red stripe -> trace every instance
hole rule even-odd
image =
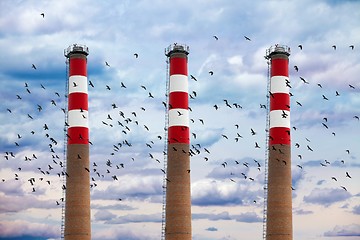
[[[171,57],[170,60],[170,75],[179,74],[185,75],[187,76],[188,74],[187,63],[187,59],[185,56],[184,58],[180,57]]]
[[[169,96],[169,109],[177,108],[188,109],[188,93],[184,92],[171,92]]]
[[[73,93],[69,94],[68,104],[68,108],[69,112],[71,110],[77,109],[88,110],[88,94],[84,93],[76,92],[77,93]]]
[[[169,144],[174,143],[184,143],[189,144],[190,140],[189,135],[189,128],[184,126],[170,126],[168,130],[168,142]]]
[[[89,129],[84,127],[72,127],[68,128],[68,144],[89,144]]]
[[[279,144],[290,145],[291,143],[291,137],[289,133],[287,133],[291,131],[290,130],[289,128],[281,127],[274,127],[270,129],[269,134],[269,145]]]
[[[275,110],[290,110],[289,105],[290,107],[290,98],[289,94],[283,93],[273,93],[271,97],[270,95],[270,111]]]
[[[70,63],[69,76],[78,75],[87,76],[87,60],[82,58],[70,58]]]
[[[289,76],[288,69],[288,59],[278,58],[271,60],[271,77],[276,76]]]

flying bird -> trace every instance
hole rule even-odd
[[[40,14],[44,19],[45,15],[44,13],[43,13]]]
[[[244,37],[247,41],[251,41],[251,39],[249,37],[245,36]]]
[[[252,135],[256,135],[256,133],[251,127],[251,133]]]
[[[352,48],[350,49],[354,50],[354,45],[350,45],[349,48]]]
[[[336,45],[333,45],[332,47],[335,51],[336,49]]]
[[[298,46],[300,49],[301,51],[303,48],[301,44],[298,45]]]
[[[110,67],[109,63],[106,61],[105,62],[106,66]]]
[[[294,68],[297,73],[298,71],[298,66],[295,65]]]
[[[138,53],[134,53],[135,58],[138,58],[139,54],[138,56]]]
[[[308,82],[302,77],[299,78],[306,84],[309,84],[309,82]]]
[[[197,81],[197,79],[192,75],[190,75],[191,79],[194,79],[192,80]]]
[[[33,64],[32,63],[32,68],[36,70],[37,69],[35,65]]]
[[[214,74],[213,71],[209,71],[209,74],[212,75]]]
[[[218,40],[218,37],[215,35],[213,36],[215,40]]]

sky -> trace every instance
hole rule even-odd
[[[166,100],[167,61],[164,51],[170,44],[179,43],[189,45],[188,66],[189,72],[196,80],[189,78],[191,147],[199,149],[199,153],[191,157],[192,231],[193,240],[216,240],[261,239],[263,235],[264,186],[266,147],[266,122],[267,110],[259,106],[267,103],[268,62],[264,57],[267,49],[276,44],[282,44],[290,47],[289,67],[291,100],[293,224],[294,239],[349,240],[360,239],[360,78],[360,11],[360,1],[333,0],[205,1],[163,1],[67,0],[61,1],[1,0],[0,5],[0,94],[1,98],[0,121],[0,239],[16,239],[29,240],[60,239],[61,234],[63,185],[64,139],[65,116],[62,110],[66,105],[66,69],[64,49],[73,44],[84,44],[89,48],[88,63],[88,78],[95,87],[89,86],[89,109],[91,180],[91,213],[92,239],[106,239],[147,240],[160,239],[162,224],[165,110],[162,102]],[[105,163],[109,160],[113,163],[111,168]],[[123,144],[125,140],[131,143],[131,147]],[[226,105],[224,99],[231,103],[231,108]],[[36,179],[31,186],[30,178]]]

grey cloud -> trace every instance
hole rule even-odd
[[[262,222],[263,220],[262,216],[258,216],[255,212],[246,212],[248,213],[243,213],[239,215],[233,215],[233,218],[238,222],[253,223],[258,222]]]
[[[215,227],[209,227],[204,230],[208,231],[212,231],[210,232],[217,231],[219,230]]]
[[[360,225],[358,224],[352,224],[350,225],[343,225],[341,226],[337,225],[331,230],[324,233],[324,236],[333,237],[347,237],[356,236],[360,236]]]
[[[304,196],[304,201],[308,203],[318,204],[322,205],[329,206],[334,203],[343,201],[351,197],[351,194],[344,190],[340,188],[336,189],[324,188],[326,189],[315,188],[308,196]]]

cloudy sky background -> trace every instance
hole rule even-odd
[[[263,234],[264,174],[266,111],[259,104],[267,104],[267,62],[264,57],[267,48],[278,43],[290,46],[291,114],[292,136],[293,212],[294,239],[359,239],[360,233],[360,144],[360,122],[355,116],[360,116],[360,11],[360,1],[286,1],[93,1],[23,1],[1,0],[0,5],[0,79],[1,83],[0,140],[0,239],[60,239],[62,178],[58,176],[63,170],[60,162],[64,162],[64,119],[66,71],[64,49],[75,43],[89,46],[88,77],[95,86],[89,88],[90,154],[92,178],[91,185],[92,239],[159,239],[161,234],[164,155],[164,108],[167,67],[164,49],[174,42],[190,46],[189,73],[196,77],[197,81],[189,79],[191,117],[190,131],[197,136],[190,141],[199,151],[191,160],[193,240],[210,240],[261,239]],[[224,100],[238,104],[243,108],[227,107]],[[122,144],[126,140],[131,143],[131,147]],[[34,186],[29,182],[29,178],[35,178]],[[299,77],[304,77],[309,84],[302,82]],[[112,168],[106,165],[107,160],[112,162]],[[125,119],[119,115],[119,110],[124,113]],[[44,130],[43,125],[48,124],[49,130]],[[261,146],[255,149],[255,141]],[[251,127],[257,134],[252,136]],[[155,97],[149,99],[149,92]],[[119,108],[113,109],[113,102]]]

